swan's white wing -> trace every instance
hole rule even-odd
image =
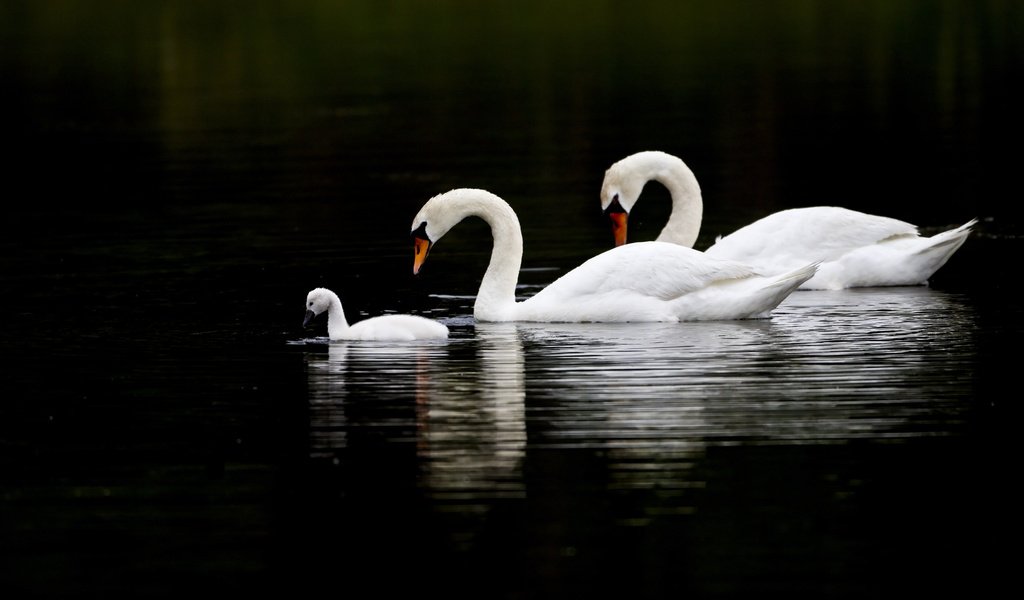
[[[751,267],[732,261],[711,258],[690,248],[662,242],[639,242],[611,249],[588,260],[551,284],[537,295],[555,295],[565,298],[616,291],[626,291],[663,300],[670,300],[705,287],[717,281],[747,277],[756,274]]]
[[[851,287],[870,287],[926,284],[929,278],[940,268],[965,241],[977,221],[973,220],[961,226],[929,237],[914,235],[897,235],[875,244],[868,245],[851,251],[834,261],[824,264],[813,280],[806,283],[804,287],[811,289],[839,289]]]
[[[367,319],[354,324],[345,332],[345,338],[350,340],[407,341],[421,339],[436,339],[448,337],[448,328],[443,324],[426,318],[413,315],[384,315]]]
[[[838,207],[825,206],[785,210],[775,213],[746,226],[719,240],[706,251],[708,255],[760,266],[767,266],[772,272],[812,261],[832,261],[856,249],[876,244],[884,240],[902,236],[918,237],[916,226],[891,218],[866,214]]]
[[[721,283],[755,276],[753,269],[738,263],[711,258],[690,248],[662,242],[639,242],[618,247],[593,257],[520,304],[520,318],[525,320],[602,321],[679,320],[678,299]]]

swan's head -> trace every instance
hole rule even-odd
[[[307,295],[305,317],[303,323],[304,327],[308,326],[311,321],[317,316],[326,311],[330,308],[332,292],[324,288],[317,288],[310,291]]]
[[[601,208],[611,221],[611,231],[615,236],[615,246],[621,246],[626,243],[626,224],[630,217],[630,212],[640,195],[644,181],[637,185],[635,178],[630,178],[629,174],[616,170],[614,165],[604,173],[604,182],[601,186]]]
[[[627,225],[628,217],[648,181],[664,178],[666,173],[686,167],[679,158],[660,151],[643,151],[628,156],[611,165],[606,171],[601,190],[601,203],[602,209],[612,221],[616,245],[623,245],[626,241]]]
[[[410,234],[413,240],[414,246],[414,263],[413,274],[417,274],[425,261],[433,242],[431,236],[427,233],[428,221],[422,219],[417,227],[414,220],[414,228]]]
[[[604,212],[611,220],[616,246],[626,243],[628,215],[639,197],[647,180],[637,169],[636,161],[633,155],[615,163],[606,171],[601,190],[601,205]]]
[[[463,188],[436,195],[427,201],[413,219],[411,229],[414,246],[414,266],[413,273],[417,274],[426,259],[431,247],[453,227],[467,216],[479,216],[484,217],[503,207],[510,211],[503,199],[485,190]]]

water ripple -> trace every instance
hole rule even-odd
[[[394,346],[383,344],[323,344],[307,354],[312,456],[343,456],[355,432],[416,447],[424,486],[438,502],[464,505],[471,500],[522,495],[521,467],[529,448],[579,448],[611,452],[617,485],[634,486],[687,480],[665,474],[664,469],[682,469],[711,446],[742,444],[832,444],[863,440],[891,442],[913,437],[955,434],[961,426],[974,386],[973,355],[974,313],[955,296],[920,287],[838,292],[800,292],[788,298],[771,319],[706,323],[652,324],[483,324],[464,316],[448,319],[453,335],[447,342]]]

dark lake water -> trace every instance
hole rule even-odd
[[[769,593],[820,598],[944,594],[986,597],[1010,584],[1018,536],[1013,436],[1022,316],[1017,262],[1022,250],[1019,141],[1024,135],[1024,7],[1013,2],[489,2],[85,2],[66,0],[0,6],[0,100],[7,148],[0,261],[0,587],[7,596],[176,596],[186,592],[376,595],[407,593],[473,598],[732,597]],[[927,287],[794,293],[767,320],[679,324],[482,324],[472,320],[472,301],[491,248],[483,223],[468,220],[447,236],[419,276],[412,276],[411,218],[429,197],[455,187],[483,187],[509,200],[524,224],[525,254],[519,292],[524,298],[612,243],[598,197],[604,168],[628,154],[651,148],[682,156],[702,183],[706,216],[697,248],[766,214],[790,207],[833,204],[908,220],[930,234],[979,217],[979,228]],[[425,314],[449,324],[450,340],[403,345],[328,343],[324,325],[302,329],[305,293],[319,285],[339,292],[351,321],[391,311]],[[629,224],[632,239],[653,239],[669,213],[666,190],[650,185]]]

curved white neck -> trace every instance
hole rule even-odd
[[[647,178],[659,182],[670,191],[672,202],[672,210],[668,221],[657,238],[658,241],[670,242],[692,248],[697,239],[701,227],[703,206],[700,188],[695,175],[682,161],[677,160],[652,172]]]
[[[493,243],[490,261],[481,281],[474,307],[474,315],[478,320],[495,321],[514,320],[517,307],[515,292],[522,260],[523,242],[519,221],[513,209],[501,198],[485,190],[468,188],[453,190],[433,198],[427,203],[414,220],[414,226],[418,223],[427,223],[427,232],[435,242],[461,220],[472,216],[479,217],[487,223],[491,231]]]
[[[340,299],[333,291],[330,296],[330,304],[327,311],[328,324],[327,322],[328,336],[332,339],[338,339],[349,328]]]
[[[477,319],[491,321],[511,320],[516,307],[515,291],[521,266],[523,251],[523,240],[519,221],[513,210],[504,202],[483,202],[470,214],[480,217],[490,226],[493,240],[492,252],[488,267],[481,281],[474,307],[474,315]]]

